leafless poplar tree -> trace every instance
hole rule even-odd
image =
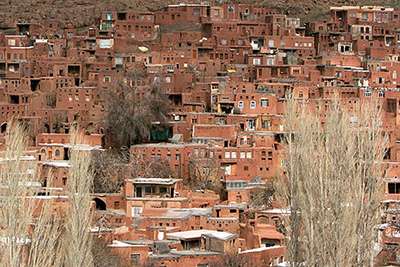
[[[28,245],[30,241],[29,232],[34,206],[34,196],[37,190],[36,171],[36,162],[25,156],[25,152],[28,138],[21,124],[9,121],[5,139],[5,150],[1,161],[0,172],[0,250],[1,266],[13,267],[26,266],[25,258],[28,252]]]
[[[62,237],[64,231],[62,221],[58,214],[53,213],[54,202],[50,199],[45,199],[43,204],[39,212],[39,215],[34,224],[29,253],[28,264],[29,267],[41,267],[62,266],[64,258],[62,254]]]
[[[287,162],[283,177],[278,179],[276,190],[279,197],[291,211],[291,218],[288,224],[288,260],[291,266],[300,266],[301,262],[305,262],[307,266],[371,266],[373,257],[373,243],[380,212],[380,206],[382,194],[381,180],[383,171],[382,163],[387,143],[380,126],[381,114],[376,101],[364,102],[352,109],[348,109],[338,98],[334,98],[324,112],[317,106],[314,111],[310,106],[292,99],[287,99],[286,112],[286,138],[284,155]]]
[[[65,266],[74,267],[93,266],[92,247],[92,237],[90,232],[90,228],[92,219],[90,193],[92,189],[93,179],[93,174],[90,168],[90,152],[81,147],[82,141],[76,131],[72,132],[71,144],[72,144],[70,160],[69,162],[71,166],[69,174],[69,179],[67,183],[67,190],[68,202],[65,221]]]

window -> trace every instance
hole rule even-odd
[[[225,174],[228,175],[232,174],[231,173],[231,165],[223,165],[222,164],[221,169],[223,169]]]
[[[239,101],[238,103],[238,107],[239,109],[243,109],[244,107],[244,102],[243,101]]]
[[[377,78],[377,83],[382,84],[384,83],[384,78],[380,77]]]
[[[112,20],[113,18],[113,14],[111,13],[106,13],[106,20]]]
[[[367,97],[371,97],[372,93],[371,91],[364,91],[364,96]]]
[[[160,187],[159,190],[160,194],[164,194],[167,193],[167,188],[165,187]]]
[[[165,80],[165,82],[169,84],[170,82],[171,84],[171,78],[170,77],[166,77]]]
[[[252,157],[252,152],[247,152],[246,154],[246,158],[249,159],[253,158]]]
[[[225,39],[221,39],[221,45],[226,45],[227,44],[227,40]]]
[[[274,40],[269,40],[269,47],[273,47],[274,45]]]
[[[233,6],[229,6],[228,8],[228,12],[230,12],[230,13],[234,12],[234,7]]]
[[[99,47],[104,49],[109,48],[111,48],[111,40],[109,39],[100,39],[100,42]]]
[[[387,99],[387,112],[394,113],[396,112],[396,99]]]
[[[270,66],[274,65],[275,63],[274,62],[274,58],[267,58],[267,65]]]
[[[107,82],[107,83],[111,82],[111,76],[104,76],[103,78],[103,82]]]
[[[61,150],[57,149],[55,151],[55,156],[60,156],[60,151]]]
[[[358,116],[355,116],[351,115],[350,118],[350,123],[357,123],[358,121]]]
[[[251,130],[250,131],[255,129],[255,121],[253,120],[247,120],[247,130]]]
[[[219,10],[218,9],[214,9],[214,16],[219,16]]]
[[[175,157],[176,160],[179,161],[180,161],[180,154],[176,154]]]
[[[139,216],[143,209],[142,207],[131,207],[132,217],[136,217]]]
[[[230,158],[230,152],[225,152],[225,158]]]
[[[8,45],[11,46],[15,46],[16,45],[16,41],[14,39],[10,39],[9,41],[8,39]]]
[[[256,107],[256,101],[251,101],[250,104],[250,108],[255,109]]]
[[[271,124],[271,121],[269,120],[262,120],[261,124],[261,128],[266,129],[270,128]]]
[[[378,93],[378,97],[383,98],[385,97],[385,91],[379,91]]]
[[[400,192],[400,183],[388,183],[388,193],[391,194],[399,194]]]
[[[303,98],[303,92],[301,91],[299,91],[299,98]]]
[[[260,59],[256,58],[254,59],[253,60],[253,65],[260,65],[261,61]]]
[[[120,202],[118,201],[114,201],[114,207],[115,209],[119,209],[120,205]]]
[[[245,158],[245,152],[240,152],[240,158],[243,159]]]
[[[231,157],[235,159],[237,156],[237,152],[231,152]]]
[[[268,107],[269,105],[269,99],[261,99],[260,103],[261,107]]]
[[[238,45],[243,45],[244,44],[244,40],[243,39],[239,39],[238,41]]]
[[[363,13],[362,16],[362,20],[367,20],[368,18],[368,14],[367,13]]]
[[[197,148],[195,148],[194,151],[194,157],[198,157],[199,156],[199,152]]]

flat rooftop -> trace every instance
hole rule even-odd
[[[182,181],[182,179],[163,178],[136,178],[132,179],[126,179],[127,182],[130,182],[134,184],[153,184],[168,185],[172,185],[180,181]]]
[[[167,234],[167,238],[170,239],[184,240],[197,239],[204,235],[207,236],[212,237],[223,240],[228,240],[238,235],[226,232],[222,232],[211,230],[194,230],[192,231],[187,231],[172,233]]]

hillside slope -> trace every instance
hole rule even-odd
[[[0,3],[0,28],[5,28],[12,27],[15,22],[39,22],[44,19],[58,19],[67,23],[72,23],[76,28],[96,25],[102,11],[112,11],[133,10],[142,11],[149,10],[153,11],[161,8],[167,4],[174,4],[184,2],[188,2],[192,3],[201,1],[179,0],[171,0],[167,1],[159,0],[2,0]],[[233,0],[230,2],[251,3],[276,8],[287,14],[312,19],[322,17],[328,12],[330,6],[347,5],[355,5],[378,4],[396,6],[400,6],[400,0],[301,0],[249,0],[237,1]],[[211,0],[210,3],[219,3],[225,0]]]

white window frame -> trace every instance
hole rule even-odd
[[[260,100],[260,106],[263,107],[269,107],[269,99],[264,99],[264,98]]]
[[[371,97],[372,96],[372,92],[369,90],[365,91],[364,92],[364,97]]]

